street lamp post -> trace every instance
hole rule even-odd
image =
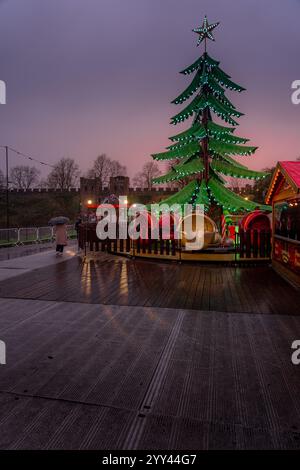
[[[8,175],[9,171],[8,166],[8,146],[5,146],[6,156],[6,225],[7,231],[9,228],[9,180]]]

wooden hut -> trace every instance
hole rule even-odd
[[[277,164],[266,198],[266,204],[272,204],[273,210],[273,223],[272,264],[275,270],[289,281],[300,288],[300,162],[290,161],[284,161]]]

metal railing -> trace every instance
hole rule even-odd
[[[54,240],[55,236],[53,231],[53,227],[46,226],[42,227],[27,227],[4,229],[0,229],[0,247],[7,246],[14,246],[27,244],[34,243],[40,243]],[[76,238],[76,231],[74,225],[67,225],[68,238]]]

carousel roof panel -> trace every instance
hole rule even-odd
[[[281,161],[283,162],[279,162],[280,166],[284,169],[285,172],[294,183],[295,187],[297,187],[297,188],[299,192],[300,186],[300,161]]]
[[[300,193],[300,161],[279,161],[277,165],[273,174],[266,198],[266,203],[269,204],[274,196],[280,189],[282,186],[284,181],[288,182],[295,192],[296,194]]]

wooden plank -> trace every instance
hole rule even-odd
[[[55,265],[39,269],[17,277],[0,282],[0,296],[5,297],[72,301],[105,304],[140,305],[235,312],[270,313],[296,315],[300,314],[296,306],[300,304],[300,293],[287,283],[268,266],[242,267],[190,264],[181,264],[141,259],[130,260],[123,257],[99,253],[97,259],[81,264],[78,258]],[[171,256],[165,258],[170,260]]]

